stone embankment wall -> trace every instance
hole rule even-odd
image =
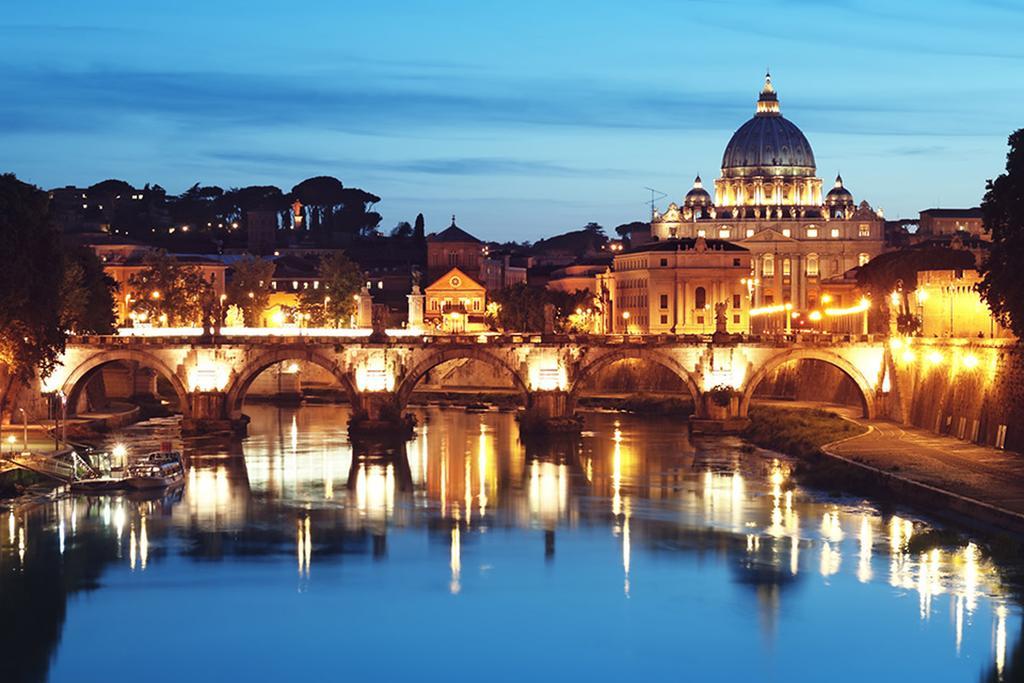
[[[898,342],[893,351],[894,374],[888,413],[893,419],[938,433],[977,443],[1020,452],[1024,450],[1024,348],[1012,341],[992,340],[923,340],[911,340],[909,345]]]
[[[773,399],[787,399],[803,401],[821,401],[829,403],[860,406],[862,402],[860,391],[854,381],[838,368],[825,362],[814,360],[802,360],[781,365],[763,379],[754,392],[754,398]]]

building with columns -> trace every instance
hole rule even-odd
[[[750,250],[729,241],[698,237],[694,238],[675,238],[650,242],[616,254],[612,269],[597,275],[597,288],[603,311],[602,330],[614,333],[710,334],[716,331],[716,314],[724,312],[727,331],[733,333],[749,332],[749,293],[747,284],[751,268]]]
[[[796,311],[811,310],[821,304],[825,280],[839,276],[880,254],[884,249],[883,217],[866,202],[858,204],[838,174],[833,186],[824,195],[812,148],[801,130],[781,114],[779,98],[768,74],[753,116],[732,135],[723,155],[720,177],[714,182],[714,197],[705,189],[699,175],[680,205],[672,202],[665,211],[653,213],[651,227],[653,240],[691,239],[701,237],[734,243],[749,250],[751,261],[751,299],[755,308],[790,303]]]

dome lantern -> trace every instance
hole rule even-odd
[[[770,71],[765,74],[765,84],[761,92],[756,107],[756,116],[780,116],[780,110],[777,92],[772,84],[771,80]]]

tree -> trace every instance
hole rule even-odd
[[[338,327],[347,322],[355,311],[355,297],[365,284],[365,278],[358,265],[340,251],[336,251],[322,257],[318,267],[318,274],[321,285],[320,289],[304,289],[299,292],[299,312],[308,316],[311,323],[316,326]]]
[[[150,254],[146,260],[146,268],[130,277],[128,281],[133,310],[142,321],[165,326],[187,326],[200,324],[204,316],[204,309],[208,308],[213,290],[212,285],[205,280],[197,267],[180,264],[176,258],[161,250]]]
[[[1024,128],[1010,135],[1005,173],[987,183],[987,190],[982,203],[983,220],[986,231],[991,235],[992,245],[988,255],[979,268],[982,277],[978,289],[996,319],[1009,328],[1019,337],[1024,337],[1024,217]]]
[[[270,301],[270,285],[276,266],[274,262],[247,254],[233,264],[231,278],[227,285],[227,301],[241,310],[246,327],[260,327],[260,320]]]
[[[417,245],[425,245],[425,221],[422,213],[418,213],[415,219],[413,231],[413,237]]]
[[[380,201],[380,197],[357,188],[345,188],[339,179],[328,176],[319,176],[305,180],[293,187],[292,195],[304,205],[307,217],[307,228],[324,240],[331,241],[342,235],[356,236],[361,235],[367,236],[375,233],[381,219],[380,213],[369,211],[371,205]]]
[[[0,178],[0,242],[4,249],[4,262],[0,272],[0,415],[6,406],[16,384],[30,381],[38,371],[43,377],[51,371],[64,347],[66,333],[61,323],[60,294],[63,262],[60,250],[60,235],[49,223],[47,194],[38,188],[20,181],[12,174],[2,174]]]
[[[91,248],[75,247],[63,250],[63,273],[60,296],[61,306],[61,323],[64,329],[76,333],[110,334],[114,332],[116,320],[114,305],[114,294],[118,289],[117,283],[105,273],[102,262]]]
[[[512,332],[539,332],[544,330],[545,307],[550,304],[554,307],[554,321],[556,330],[564,330],[570,328],[569,319],[576,309],[589,301],[591,297],[587,291],[579,291],[572,293],[562,292],[524,283],[518,283],[492,294],[492,301],[497,304],[496,322],[501,329]]]
[[[397,238],[409,238],[413,236],[413,226],[406,221],[401,221],[390,232],[390,237]]]
[[[614,228],[614,232],[621,238],[625,240],[630,238],[634,232],[642,232],[649,229],[650,224],[646,222],[636,221],[619,225]]]

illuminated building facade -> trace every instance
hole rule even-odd
[[[699,237],[661,240],[616,253],[612,269],[597,276],[597,290],[605,301],[603,329],[615,333],[655,333],[698,334],[711,333],[716,330],[716,304],[723,304],[728,332],[739,333],[749,331],[749,293],[747,283],[751,268],[751,252],[745,248],[727,241]]]
[[[917,313],[921,321],[921,335],[927,337],[957,337],[961,338],[1012,337],[1012,333],[993,318],[987,304],[976,289],[980,277],[976,270],[932,270],[917,272],[917,288],[911,300],[917,307]]]
[[[127,325],[133,310],[131,289],[129,282],[131,277],[148,269],[149,265],[147,259],[156,249],[147,246],[126,242],[118,243],[92,244],[88,245],[102,261],[105,274],[112,278],[118,284],[118,293],[114,296],[117,326]],[[220,298],[225,292],[225,279],[228,266],[220,260],[212,257],[189,255],[174,255],[179,265],[195,267],[203,278],[212,285],[215,297]]]
[[[916,235],[922,237],[951,236],[965,233],[986,240],[991,240],[991,236],[984,231],[982,212],[979,207],[964,209],[941,209],[935,208],[921,211]]]
[[[778,95],[768,75],[758,100],[755,115],[735,132],[724,151],[720,176],[714,183],[715,197],[705,189],[699,175],[681,205],[672,202],[664,212],[654,212],[651,225],[652,240],[702,237],[737,243],[750,251],[754,286],[751,292],[754,307],[789,304],[798,310],[810,310],[820,305],[824,281],[863,264],[884,250],[883,218],[864,201],[858,205],[838,174],[833,187],[824,193],[811,146],[801,130],[781,114]]]
[[[426,288],[425,292],[426,300],[425,320],[440,330],[453,333],[481,331],[487,328],[484,319],[486,307],[486,288],[460,269],[453,268]]]

